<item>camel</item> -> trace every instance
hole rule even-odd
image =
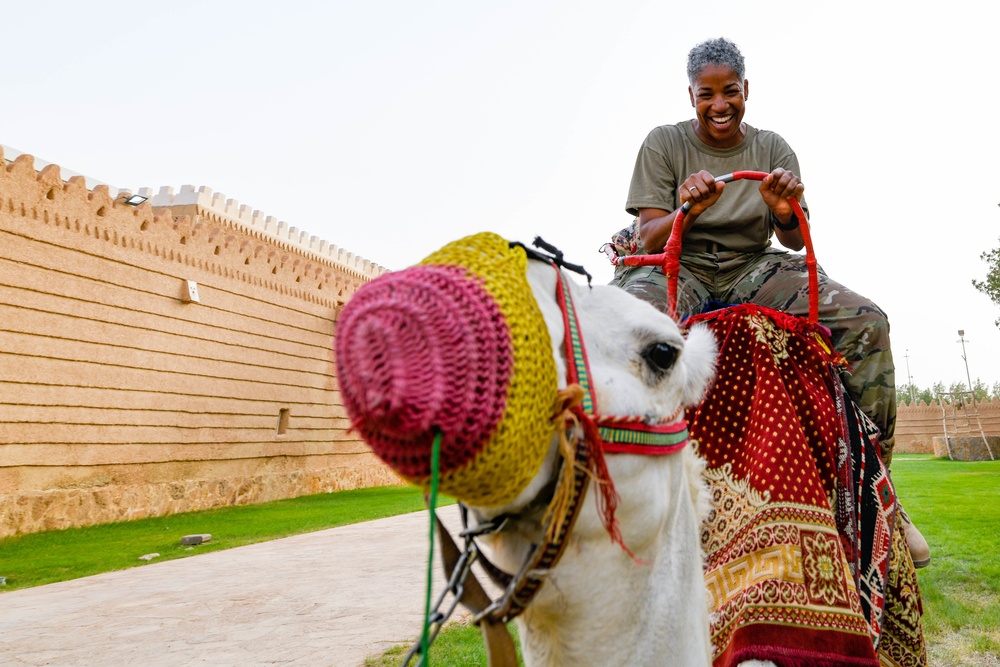
[[[623,541],[635,558],[610,540],[594,502],[584,503],[561,561],[549,573],[537,596],[517,620],[525,665],[674,665],[690,667],[710,664],[708,617],[699,533],[708,506],[701,480],[702,464],[690,446],[672,455],[608,454],[607,469],[622,499],[616,510]],[[674,322],[653,307],[611,286],[580,288],[574,283],[572,287],[589,358],[597,403],[606,414],[668,416],[699,401],[713,372],[714,339],[702,329],[694,329],[685,341]],[[516,517],[505,530],[485,537],[497,565],[509,573],[517,570],[540,535],[543,509],[523,511],[540,491],[540,486],[554,475],[556,443],[534,481],[511,503],[498,507],[472,507],[477,517],[488,519],[501,514]],[[566,378],[563,321],[555,297],[557,274],[542,262],[530,262],[527,277],[548,325],[559,378]],[[671,368],[659,368],[643,354],[652,345],[667,345],[680,352]]]
[[[602,667],[648,665],[698,667],[710,665],[709,617],[699,528],[708,508],[701,463],[692,445],[684,443],[671,454],[608,453],[605,458],[607,480],[592,484],[566,539],[560,560],[543,575],[537,594],[517,620],[526,666],[572,665]],[[491,234],[469,237],[504,256],[499,265],[519,264],[546,329],[556,384],[542,389],[566,402],[572,363],[567,359],[567,322],[556,294],[562,284],[571,295],[589,362],[589,380],[600,415],[639,415],[648,425],[683,418],[683,410],[698,403],[712,380],[716,350],[713,334],[697,326],[684,337],[673,319],[614,286],[581,286],[550,262],[522,259],[522,249],[512,248],[513,260],[503,255],[508,243]],[[411,417],[434,390],[412,391],[413,396],[388,395],[409,381],[401,374],[417,353],[437,343],[402,340],[421,327],[397,323],[401,318],[420,317],[412,311],[425,297],[417,286],[418,296],[405,292],[406,277],[398,275],[396,287],[384,288],[385,295],[347,303],[338,323],[337,353],[338,373],[351,419],[380,456],[415,483],[426,484],[426,477],[406,469],[410,458],[394,456],[406,429],[393,431],[404,418],[412,425],[433,420]],[[499,502],[464,498],[476,524],[504,517],[504,527],[481,538],[493,563],[506,573],[518,573],[542,536],[548,509],[542,499],[560,474],[566,438],[562,428],[548,429],[532,451],[540,451],[539,464],[518,491]],[[396,298],[405,314],[385,318],[365,329],[364,319]],[[377,357],[379,370],[360,374],[353,367]],[[607,510],[611,485],[618,495],[612,521]],[[580,437],[582,425],[570,419],[568,428]],[[395,380],[385,380],[383,374],[399,373]],[[413,283],[427,282],[429,274],[421,275]],[[448,308],[462,308],[458,297]],[[400,338],[385,329],[397,326]],[[449,492],[463,500],[460,488]],[[450,342],[450,352],[462,346]],[[442,461],[449,451],[442,445]]]
[[[546,256],[487,232],[451,243],[413,267],[381,276],[359,290],[338,315],[335,351],[341,395],[354,427],[382,459],[407,480],[428,490],[430,509],[439,490],[463,502],[465,551],[437,524],[450,592],[472,611],[486,638],[491,667],[511,667],[517,660],[505,624],[516,619],[527,667],[566,665],[613,667],[617,665],[775,667],[768,657],[786,664],[926,664],[919,619],[919,591],[894,509],[895,494],[876,453],[873,428],[838,391],[829,344],[816,326],[746,304],[696,316],[680,326],[670,317],[616,287],[578,285],[557,250]],[[768,448],[790,448],[799,458],[794,476],[751,478],[732,463],[754,470],[776,462]],[[476,559],[503,592],[491,600],[469,568]],[[791,400],[790,386],[804,411],[790,421],[781,417],[771,400]],[[748,407],[767,428],[734,431],[730,425]],[[422,654],[443,620],[435,613],[414,653]],[[790,384],[772,384],[788,372]]]

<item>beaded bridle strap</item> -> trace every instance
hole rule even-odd
[[[437,520],[438,535],[443,545],[442,559],[448,579],[455,579],[462,562],[466,562],[466,571],[452,591],[460,601],[473,612],[473,621],[483,627],[491,666],[517,665],[506,625],[526,609],[540,590],[548,571],[556,566],[562,555],[587,493],[588,483],[592,478],[597,484],[599,516],[610,536],[636,561],[640,562],[624,543],[614,515],[618,497],[604,461],[604,452],[661,455],[676,453],[687,445],[688,435],[681,408],[669,418],[652,424],[640,416],[605,416],[596,414],[596,400],[591,382],[589,365],[569,282],[557,264],[552,263],[557,273],[557,301],[563,314],[567,363],[567,387],[558,393],[553,420],[562,423],[558,431],[562,461],[552,498],[545,511],[543,522],[543,540],[534,548],[517,573],[510,575],[501,571],[480,552],[471,535],[500,530],[505,520],[502,516],[494,519],[489,529],[465,530],[466,550],[461,553],[447,529]],[[505,590],[500,597],[491,601],[468,567],[477,559],[493,581]]]
[[[601,442],[597,443],[605,453],[624,453],[650,455],[667,455],[682,450],[688,443],[688,433],[682,407],[666,419],[651,423],[644,416],[610,416],[597,414],[597,404],[590,378],[589,363],[575,308],[567,278],[559,271],[560,277],[557,298],[563,314],[568,372],[567,382],[579,384],[584,390],[582,408],[586,415],[596,423]]]

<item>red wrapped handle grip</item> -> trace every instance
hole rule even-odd
[[[626,266],[662,265],[667,280],[668,294],[668,314],[677,320],[676,308],[678,276],[682,243],[683,218],[691,207],[686,203],[678,212],[675,218],[670,236],[662,253],[651,255],[632,255],[621,258]],[[788,201],[800,223],[806,254],[805,260],[808,276],[809,322],[818,323],[818,280],[817,265],[806,216],[799,203],[795,198],[789,198]],[[744,179],[761,181],[769,174],[765,172],[749,171],[738,171],[715,178],[717,182],[725,183]]]

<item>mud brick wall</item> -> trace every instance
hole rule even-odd
[[[204,189],[164,190],[136,208],[101,184],[89,191],[82,175],[63,180],[56,165],[36,171],[31,155],[0,161],[0,537],[17,534],[400,482],[350,430],[334,376],[333,335],[338,310],[360,285],[385,269]]]
[[[944,410],[937,403],[929,405],[922,403],[909,406],[902,404],[898,405],[896,432],[895,452],[924,453],[935,453],[934,437],[944,437]],[[976,404],[983,430],[986,436],[1000,436],[1000,401],[989,400]],[[977,422],[974,418],[959,424],[961,435],[979,435]],[[955,423],[950,423],[949,427],[950,431],[956,427]]]

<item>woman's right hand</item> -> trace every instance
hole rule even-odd
[[[681,185],[678,192],[681,205],[688,202],[692,205],[690,210],[686,215],[691,218],[691,221],[718,201],[722,194],[725,184],[721,182],[716,182],[715,177],[707,171],[703,170],[689,176]]]
[[[682,235],[688,231],[700,214],[716,203],[722,195],[725,183],[716,182],[713,174],[703,170],[688,177],[679,188],[680,205],[670,213],[660,209],[644,208],[639,210],[639,222],[638,226],[640,239],[647,253],[661,253],[670,236],[675,218],[685,203],[691,203],[691,208],[685,215],[683,221],[684,227]]]

